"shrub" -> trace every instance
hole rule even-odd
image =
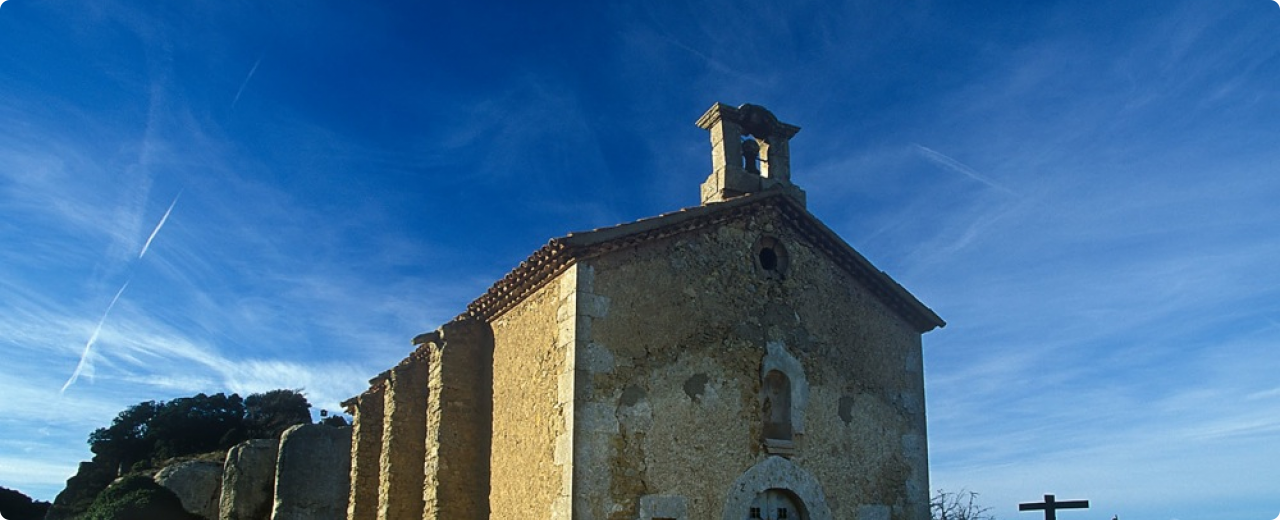
[[[183,508],[178,497],[146,476],[132,475],[116,481],[101,493],[97,497],[84,515],[78,518],[82,520],[202,520],[199,516],[188,512]]]

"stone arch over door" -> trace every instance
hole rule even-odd
[[[749,518],[750,510],[754,502],[762,495],[773,490],[781,490],[792,496],[803,511],[805,520],[831,520],[832,516],[820,484],[816,478],[806,471],[785,458],[777,456],[769,456],[749,469],[736,479],[727,494],[722,515],[722,520],[741,520]]]

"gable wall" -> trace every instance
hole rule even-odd
[[[591,273],[596,314],[577,341],[574,477],[575,518],[641,519],[642,502],[659,503],[687,511],[685,518],[721,518],[725,497],[737,477],[767,456],[761,448],[760,373],[767,342],[781,343],[801,363],[809,386],[803,435],[796,436],[797,452],[791,460],[820,481],[834,518],[858,518],[859,510],[872,516],[890,512],[892,518],[927,518],[927,465],[924,449],[924,418],[919,335],[774,216],[751,218],[652,242],[587,261],[578,270]],[[753,260],[756,241],[765,234],[779,238],[789,252],[788,275],[780,281],[762,276]]]

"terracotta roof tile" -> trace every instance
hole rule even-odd
[[[576,261],[632,246],[644,242],[713,225],[771,207],[778,209],[803,235],[859,281],[878,298],[923,333],[946,324],[943,320],[885,273],[879,270],[819,220],[780,191],[767,191],[745,195],[723,202],[689,208],[614,226],[573,233],[553,239],[497,282],[483,295],[470,304],[464,315],[489,320],[501,314],[560,274]]]

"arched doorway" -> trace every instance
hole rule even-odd
[[[784,457],[768,456],[739,476],[727,491],[721,516],[720,520],[769,519],[833,520],[820,483],[809,473]],[[779,509],[786,509],[785,517],[779,517]]]
[[[766,490],[756,496],[748,510],[748,520],[806,520],[799,499],[789,492],[777,488]]]

